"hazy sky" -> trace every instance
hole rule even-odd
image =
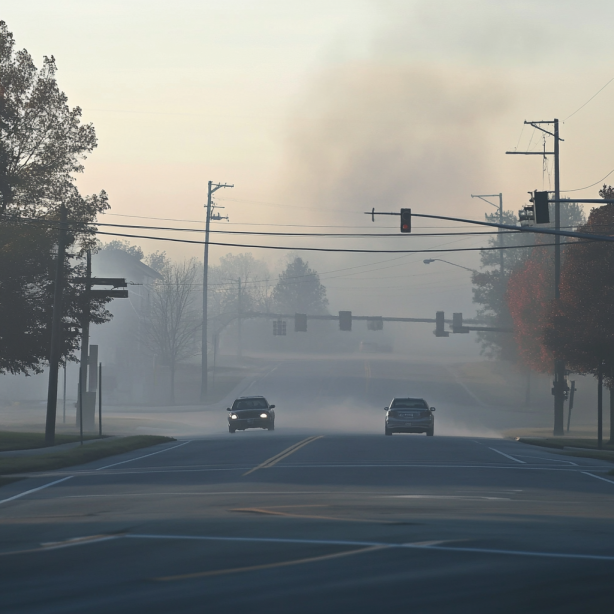
[[[216,223],[220,229],[245,229],[250,224],[306,224],[357,227],[371,224],[363,212],[374,206],[387,211],[410,205],[414,211],[445,213],[481,219],[488,206],[470,198],[471,193],[503,192],[506,208],[516,210],[525,204],[526,191],[550,186],[551,175],[538,156],[504,156],[505,150],[542,147],[542,136],[522,126],[523,120],[566,119],[614,76],[610,37],[614,3],[603,1],[502,1],[234,0],[116,1],[6,0],[0,14],[16,37],[17,46],[27,48],[39,65],[44,54],[57,57],[59,84],[97,130],[100,142],[79,182],[84,192],[108,190],[114,214],[203,220],[207,180],[231,182],[237,187],[218,193],[232,224]],[[323,274],[333,310],[426,316],[436,309],[473,313],[468,273],[441,263],[422,265],[426,253],[346,273]],[[561,173],[563,190],[593,184],[614,168],[611,150],[614,83],[561,126]],[[405,238],[389,240],[320,239],[318,245],[361,247],[481,246],[484,238]],[[310,255],[306,257],[321,272],[389,260],[394,256]],[[478,252],[431,255],[472,267],[479,266]],[[175,256],[200,255],[201,249],[163,246]],[[269,244],[309,245],[314,240],[268,239]],[[281,252],[259,252],[273,267],[283,256]],[[163,248],[160,244],[142,241],[145,251]],[[595,198],[598,186],[577,194]],[[373,226],[397,226],[384,217]],[[230,250],[212,247],[213,258]],[[266,243],[258,237],[243,242]]]

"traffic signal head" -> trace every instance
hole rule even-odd
[[[549,223],[549,206],[548,191],[534,191],[534,206],[535,224],[544,224]]]
[[[411,233],[411,209],[401,209],[400,214],[400,233]]]
[[[352,311],[339,311],[339,329],[342,331],[352,331]]]
[[[307,332],[307,315],[305,314],[295,313],[295,332]]]
[[[448,337],[450,332],[445,331],[445,317],[443,311],[437,311],[436,314],[436,328],[434,333],[436,337]]]

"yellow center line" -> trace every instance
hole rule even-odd
[[[153,578],[158,581],[173,581],[222,575],[252,571],[303,564],[321,561],[354,555],[388,548],[390,546],[370,546],[364,548],[340,552],[332,554],[280,562],[244,567],[217,570],[179,575]]]
[[[293,445],[274,456],[266,460],[262,463],[243,474],[243,476],[249,475],[257,470],[274,466],[278,462],[295,452],[299,449],[324,436],[312,436]]]

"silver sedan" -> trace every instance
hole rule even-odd
[[[391,402],[389,407],[385,407],[386,412],[385,425],[385,435],[390,436],[394,433],[424,433],[428,436],[434,436],[434,418],[433,413],[436,409],[429,406],[425,400],[420,398],[404,398],[396,397]]]

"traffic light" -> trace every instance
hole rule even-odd
[[[307,332],[307,315],[305,314],[295,313],[295,332]]]
[[[280,319],[273,321],[273,335],[276,336],[285,336],[286,334],[286,322]]]
[[[352,311],[339,311],[339,329],[342,331],[352,331]]]
[[[411,209],[404,208],[400,210],[400,233],[411,233]]]
[[[383,318],[381,317],[371,317],[367,319],[367,329],[370,330],[376,331],[383,330]]]
[[[535,191],[533,199],[534,205],[534,216],[536,224],[545,224],[549,223],[549,206],[548,191]]]
[[[437,311],[436,314],[436,328],[434,332],[436,337],[448,337],[450,333],[444,330],[445,326],[445,317],[443,311]]]
[[[453,317],[452,330],[453,333],[470,333],[469,329],[463,326],[463,318],[462,313],[453,313]]]

